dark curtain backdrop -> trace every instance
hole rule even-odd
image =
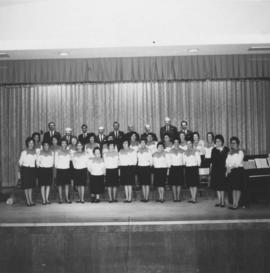
[[[70,126],[76,135],[80,133],[80,127],[82,123],[88,124],[89,130],[96,132],[99,125],[104,125],[107,134],[112,128],[112,123],[116,120],[120,122],[121,129],[125,131],[129,123],[134,124],[137,131],[141,134],[145,123],[151,124],[154,132],[159,133],[160,127],[163,123],[164,117],[170,116],[173,124],[179,127],[182,119],[188,119],[191,130],[197,130],[201,135],[202,139],[205,139],[207,131],[224,134],[227,143],[230,136],[236,135],[240,138],[242,147],[248,154],[268,153],[270,149],[269,121],[270,117],[269,105],[270,99],[270,80],[228,80],[224,81],[140,82],[135,83],[73,84],[25,86],[0,86],[0,100],[1,104],[0,113],[1,181],[3,186],[14,186],[16,182],[18,160],[20,152],[24,147],[24,139],[34,131],[47,130],[47,122],[56,121],[57,130],[63,133],[65,127]]]

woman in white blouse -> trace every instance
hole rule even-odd
[[[204,141],[200,139],[200,134],[197,132],[193,132],[193,145],[194,149],[198,151],[201,157],[203,155],[204,147]]]
[[[20,156],[19,163],[21,175],[22,187],[24,191],[26,199],[26,205],[28,206],[32,206],[36,204],[32,201],[32,190],[35,186],[36,176],[36,165],[37,155],[34,146],[34,142],[33,138],[29,137],[28,137],[25,142],[26,146],[26,149],[22,151]]]
[[[83,144],[79,141],[76,146],[76,151],[74,152],[72,156],[73,170],[73,174],[74,184],[77,188],[78,189],[79,199],[76,203],[84,203],[84,198],[85,188],[87,180],[87,167],[88,159],[86,154],[83,150]]]
[[[227,172],[226,172],[228,184],[229,188],[232,192],[233,203],[231,207],[228,208],[232,209],[237,209],[239,205],[239,201],[241,196],[241,192],[243,189],[244,183],[245,181],[243,165],[244,155],[243,151],[239,149],[240,140],[236,137],[231,137],[230,140],[230,144],[231,148],[226,160],[226,164]]]
[[[214,139],[215,141],[215,137],[213,133],[212,132],[208,132],[207,134],[206,141],[204,144],[203,151],[203,158],[201,167],[204,168],[210,168],[211,162],[211,158],[212,150],[215,146]]]
[[[108,143],[108,151],[104,153],[103,158],[104,156],[104,160],[106,171],[106,175],[105,179],[106,181],[106,185],[108,189],[109,201],[109,203],[116,202],[117,202],[117,191],[119,184],[119,173],[118,169],[119,161],[119,156],[117,150],[116,152],[116,147],[115,143],[112,141]]]
[[[89,139],[89,143],[85,145],[85,151],[88,157],[89,158],[93,158],[94,156],[93,152],[94,148],[99,147],[101,146],[96,142],[96,138],[95,134],[91,133],[93,134],[90,134]]]
[[[138,176],[139,182],[142,188],[142,202],[148,202],[149,200],[149,195],[151,180],[151,173],[152,159],[152,155],[151,150],[147,148],[145,139],[140,140],[140,146],[137,153],[138,161]]]
[[[169,153],[170,165],[169,176],[168,180],[169,184],[172,188],[173,196],[173,201],[175,202],[179,202],[181,201],[180,196],[181,192],[181,188],[184,184],[184,179],[185,181],[184,174],[184,152],[185,151],[180,148],[180,143],[179,139],[175,139],[173,143],[175,145],[174,146]]]
[[[56,178],[56,183],[58,187],[59,200],[59,204],[62,204],[63,200],[62,195],[62,187],[64,187],[65,191],[65,202],[68,203],[72,203],[70,199],[69,198],[69,187],[71,183],[70,164],[71,157],[70,154],[69,150],[67,148],[67,140],[62,138],[61,143],[61,147],[60,149],[56,151],[55,156]]]
[[[126,200],[123,202],[127,203],[131,203],[132,201],[132,187],[135,183],[135,167],[137,163],[137,155],[136,151],[135,151],[129,147],[130,143],[128,142],[130,141],[125,139],[122,144],[123,148],[120,150],[119,155],[120,176],[120,181],[123,186],[124,184]]]
[[[180,132],[179,135],[180,141],[180,145],[179,145],[181,149],[185,151],[186,149],[187,151],[186,136],[184,132]]]
[[[89,159],[88,162],[88,171],[89,171],[91,175],[90,180],[90,192],[92,197],[91,202],[95,203],[99,203],[100,201],[100,195],[104,193],[105,188],[104,181],[106,171],[104,161],[102,157],[101,149],[99,147],[95,147],[93,150],[94,157]]]
[[[199,167],[201,163],[201,159],[200,154],[193,146],[193,144],[192,140],[187,140],[187,149],[184,154],[183,159],[185,166],[185,174],[187,186],[189,187],[191,195],[191,199],[188,201],[191,203],[195,203],[197,202],[196,197],[197,199],[197,190],[199,183]]]
[[[50,150],[49,142],[43,142],[42,148],[43,146],[43,148],[40,152],[37,159],[38,175],[39,184],[41,191],[42,201],[42,205],[50,204],[49,197],[50,191],[51,185],[52,187],[53,171],[54,159],[54,155],[51,149]]]
[[[155,201],[163,203],[165,201],[164,199],[165,185],[167,174],[167,173],[169,166],[169,160],[168,153],[164,151],[165,147],[163,142],[159,142],[157,145],[157,151],[153,156],[154,176],[154,185],[158,190],[159,198]]]
[[[167,153],[168,152],[173,148],[173,145],[169,134],[167,133],[165,133],[163,137],[163,141],[165,149],[164,147],[164,149]]]

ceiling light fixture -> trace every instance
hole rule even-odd
[[[58,54],[61,56],[68,56],[70,54],[67,52],[59,52]]]
[[[195,53],[199,52],[199,49],[197,48],[191,48],[187,50],[189,53]]]
[[[9,58],[10,56],[8,53],[4,52],[0,52],[0,58]]]
[[[270,46],[253,46],[247,49],[250,51],[259,51],[266,50],[270,50]]]

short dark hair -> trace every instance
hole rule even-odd
[[[89,127],[85,124],[83,124],[82,123],[81,128],[86,127],[87,128]]]
[[[171,142],[171,136],[167,133],[166,132],[163,136],[163,141],[165,138],[165,136],[168,136]]]
[[[99,147],[95,147],[93,150],[93,154],[95,154],[95,151],[98,150],[100,151],[100,155],[101,153],[101,149]]]
[[[65,144],[68,144],[67,139],[63,138],[61,138],[60,143],[65,142],[67,143]]]
[[[115,147],[115,142],[113,141],[108,141],[108,148],[111,144],[112,145]]]
[[[120,125],[118,121],[114,121],[113,124],[117,124]]]
[[[200,134],[196,131],[194,132],[193,133],[193,138],[195,134],[196,136],[197,134],[198,138],[200,138]]]
[[[25,144],[28,149],[30,141],[33,141],[34,143],[34,139],[33,138],[29,136],[29,137],[26,138],[25,143]]]
[[[221,134],[217,134],[215,137],[215,143],[216,141],[216,140],[220,140],[222,143],[223,145],[225,141],[224,142],[224,138]]]
[[[188,125],[188,122],[186,120],[182,120],[181,122],[181,126],[184,122],[185,123]]]
[[[49,127],[51,123],[52,124],[56,125],[55,122],[52,121],[48,123],[48,125]]]
[[[42,146],[45,146],[43,145],[48,144],[50,147],[50,141],[49,141],[45,139],[44,141],[43,139]]]
[[[234,136],[230,138],[230,143],[234,141],[237,143],[238,146],[240,143],[240,141],[238,137]]]
[[[209,134],[210,135],[212,136],[212,140],[216,139],[215,138],[214,133],[212,132],[207,132],[207,138]]]
[[[33,140],[35,136],[38,136],[39,138],[39,142],[40,140],[40,133],[36,132],[35,131],[32,135]]]
[[[157,149],[159,145],[162,145],[165,150],[165,146],[164,143],[160,141],[160,142],[157,143]]]
[[[126,142],[128,142],[128,146],[130,146],[130,139],[126,138],[123,139],[121,145],[122,143],[122,147],[123,147],[123,143]]]

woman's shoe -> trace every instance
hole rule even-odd
[[[64,202],[61,200],[57,202],[59,203],[57,204],[62,204]]]
[[[29,204],[32,206],[33,206],[37,205],[34,203]]]
[[[113,199],[113,202],[117,202],[119,201],[115,199],[114,201]]]
[[[100,201],[100,199],[96,199],[95,202],[95,203],[99,203]]]
[[[83,200],[79,201],[83,204],[86,202]]]
[[[46,202],[42,202],[42,205],[46,205]]]
[[[222,204],[219,203],[215,204],[215,207],[220,207],[221,205]]]
[[[114,201],[112,200],[107,201],[110,203],[111,203]]]
[[[48,200],[47,199],[46,204],[50,205],[52,203]]]

